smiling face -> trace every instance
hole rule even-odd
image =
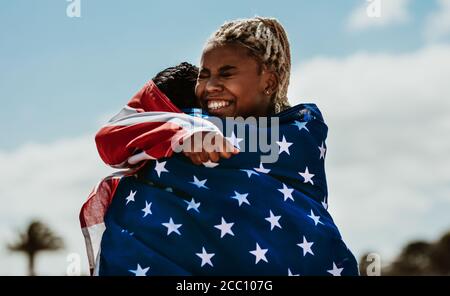
[[[270,112],[271,101],[270,96],[273,92],[274,86],[276,79],[274,75],[263,66],[259,65],[255,58],[251,57],[247,49],[241,46],[233,44],[214,46],[210,45],[205,48],[201,59],[199,76],[197,82],[195,91],[196,95],[200,100],[201,107],[212,115],[220,117],[231,117],[268,116]],[[269,95],[264,92],[269,89]]]

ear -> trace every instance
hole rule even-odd
[[[269,91],[269,95],[271,96],[276,90],[278,86],[278,78],[273,71],[264,66],[262,72],[262,91],[264,92]]]

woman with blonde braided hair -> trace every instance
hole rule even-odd
[[[205,45],[201,61],[199,76],[196,89],[196,94],[201,100],[203,109],[214,115],[221,117],[232,116],[269,116],[280,112],[290,107],[287,96],[287,92],[290,78],[291,60],[289,42],[285,31],[280,23],[276,19],[270,18],[254,17],[256,18],[237,20],[225,23],[212,35]]]

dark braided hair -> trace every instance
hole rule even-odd
[[[158,73],[152,80],[161,91],[179,108],[200,108],[199,102],[195,95],[195,87],[198,74],[199,71],[197,67],[187,62],[183,62],[175,67],[170,67]]]

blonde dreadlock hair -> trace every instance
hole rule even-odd
[[[206,46],[210,45],[217,46],[229,44],[238,44],[248,49],[250,54],[261,64],[265,65],[277,75],[278,84],[275,92],[271,98],[271,108],[273,113],[277,113],[290,107],[287,96],[287,92],[289,84],[291,65],[290,47],[286,32],[283,27],[277,20],[273,18],[256,17],[254,18],[236,20],[224,23],[207,41]]]

